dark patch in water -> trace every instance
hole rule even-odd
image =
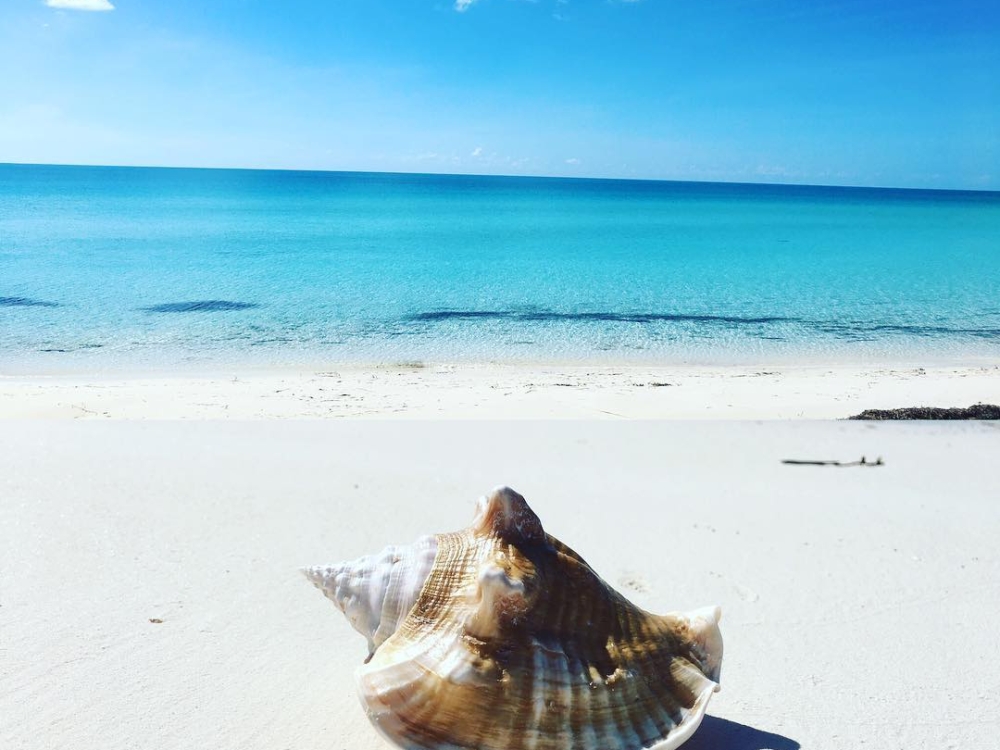
[[[40,307],[53,308],[61,306],[58,303],[26,297],[0,297],[0,307]]]
[[[776,315],[751,316],[641,312],[631,313],[607,312],[586,312],[568,313],[534,308],[505,310],[475,310],[447,309],[421,312],[406,317],[410,321],[430,324],[451,321],[506,321],[527,323],[574,322],[649,324],[664,323],[689,323],[698,324],[688,334],[695,338],[713,339],[715,335],[704,327],[719,325],[732,327],[792,324],[843,340],[855,342],[869,342],[896,335],[918,338],[966,337],[993,340],[1000,339],[1000,327],[957,327],[937,325],[873,323],[857,320],[844,322],[816,320]],[[779,341],[788,341],[787,336],[778,334],[765,335],[758,329],[758,338]],[[599,348],[619,349],[620,345]],[[399,331],[392,335],[405,335]]]
[[[42,348],[38,350],[39,352],[50,353],[67,353],[84,350],[92,349],[103,348],[103,344],[91,343],[86,343],[72,349],[51,347],[47,348]]]
[[[840,338],[862,340],[875,340],[869,334],[885,333],[890,334],[900,334],[918,337],[966,336],[977,338],[990,339],[1000,338],[1000,328],[969,328],[929,325],[883,324],[863,325],[827,323],[816,323],[815,328],[820,331],[833,334]]]
[[[684,322],[738,324],[767,324],[783,322],[799,322],[796,318],[773,316],[747,317],[739,316],[660,313],[632,313],[598,312],[565,313],[550,311],[529,311],[501,310],[491,311],[469,310],[441,310],[414,314],[408,318],[413,321],[436,322],[451,320],[509,320],[527,322],[554,322],[569,321],[637,323],[646,324],[660,322]]]
[[[957,335],[971,336],[979,338],[1000,338],[1000,328],[960,328],[941,326],[897,325],[876,325],[868,329],[877,332],[888,332],[922,336]]]
[[[160,313],[218,312],[227,311],[237,311],[258,308],[259,304],[246,302],[219,300],[199,300],[197,301],[177,302],[165,303],[142,308],[145,312]]]

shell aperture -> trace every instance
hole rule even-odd
[[[503,486],[481,500],[472,526],[460,531],[422,538],[409,547],[389,547],[381,553],[338,565],[305,569],[305,573],[369,640],[369,658],[357,673],[359,695],[373,723],[388,739],[409,750],[671,750],[689,738],[701,722],[711,694],[717,691],[723,650],[718,607],[657,616],[636,607],[601,579],[576,552],[548,534],[522,496]]]

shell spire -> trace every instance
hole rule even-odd
[[[369,639],[370,657],[357,673],[360,697],[377,729],[407,750],[672,750],[691,736],[701,722],[710,696],[718,687],[723,650],[718,606],[658,616],[639,609],[601,579],[577,553],[547,533],[522,496],[503,486],[481,500],[473,524],[465,530],[425,538],[408,548],[395,547],[351,563],[304,571]]]
[[[434,536],[426,536],[407,546],[390,546],[378,553],[335,565],[305,568],[301,571],[344,613],[353,627],[368,639],[369,658],[382,643],[395,632],[399,624],[412,608],[432,568],[437,551],[437,542]]]

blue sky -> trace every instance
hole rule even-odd
[[[44,0],[0,0],[0,161],[515,174],[1000,189],[1000,4],[995,1],[850,0],[327,0]]]

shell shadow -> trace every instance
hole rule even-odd
[[[705,716],[701,725],[694,735],[684,746],[684,750],[800,750],[800,743],[778,734],[762,731],[746,725],[711,716]]]

